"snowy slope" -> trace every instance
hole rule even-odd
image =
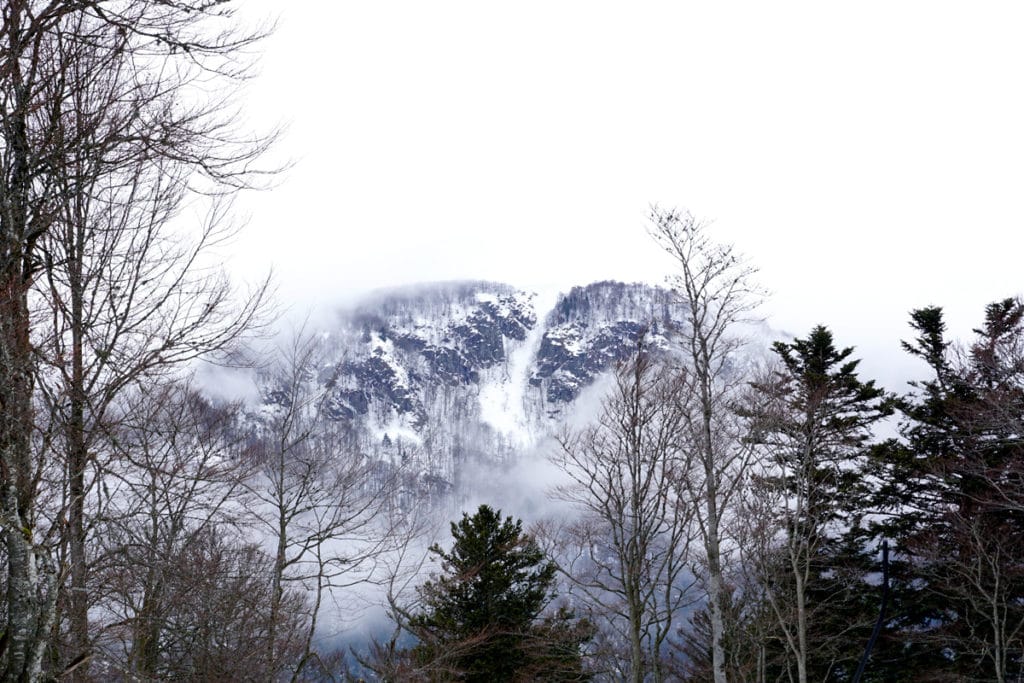
[[[634,349],[638,336],[645,333],[663,343],[666,329],[679,325],[679,314],[670,292],[645,285],[604,282],[574,288],[568,293],[545,296],[490,281],[435,284],[376,293],[351,309],[340,312],[333,328],[321,332],[325,363],[312,381],[328,392],[326,414],[344,436],[344,445],[386,463],[400,464],[437,490],[461,489],[463,475],[475,466],[512,463],[555,430],[572,410],[582,392]],[[263,392],[266,402],[275,400],[271,386]]]

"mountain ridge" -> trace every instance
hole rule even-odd
[[[344,447],[383,463],[397,466],[437,490],[464,489],[463,472],[476,465],[498,465],[516,461],[560,428],[584,391],[634,350],[638,338],[645,333],[655,345],[668,346],[667,330],[681,325],[682,314],[676,295],[666,289],[645,284],[602,281],[576,287],[552,297],[501,283],[484,281],[453,281],[378,290],[339,310],[331,323],[316,335],[320,362],[307,379],[311,390],[325,393],[324,416]],[[262,405],[252,416],[282,400],[275,392],[273,377],[260,377]]]

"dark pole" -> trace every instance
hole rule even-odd
[[[883,540],[882,548],[883,556],[882,562],[883,566],[883,585],[881,606],[879,616],[857,670],[853,679],[853,683],[859,683],[866,667],[871,651],[880,633],[884,620],[889,590],[889,559],[888,544],[887,540]]]

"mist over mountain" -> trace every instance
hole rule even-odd
[[[376,292],[338,313],[332,325],[317,331],[320,364],[307,379],[313,389],[327,392],[323,409],[340,448],[350,449],[380,462],[403,468],[420,494],[474,496],[485,482],[473,481],[481,468],[512,467],[570,419],[587,420],[599,403],[586,395],[614,364],[628,356],[644,333],[654,345],[668,346],[667,332],[683,323],[675,295],[662,287],[606,281],[577,287],[553,297],[494,282],[473,281],[428,284]],[[251,411],[252,418],[288,399],[269,375],[258,379],[262,404]]]

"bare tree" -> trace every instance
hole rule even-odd
[[[374,572],[382,556],[403,544],[405,537],[391,496],[398,474],[362,454],[338,447],[342,438],[327,416],[326,405],[333,387],[333,368],[324,362],[321,339],[297,332],[287,347],[277,349],[277,362],[266,374],[263,390],[274,409],[258,428],[261,433],[254,455],[256,474],[247,485],[256,502],[259,526],[275,545],[272,574],[271,621],[272,636],[289,586],[308,590],[312,598],[302,653],[292,673],[295,681],[316,655],[314,647],[321,607],[327,598],[339,598],[341,590],[378,579]]]
[[[98,671],[146,678],[165,677],[178,665],[187,623],[231,621],[227,605],[185,599],[199,575],[232,547],[243,553],[246,546],[241,525],[247,512],[241,495],[246,474],[239,439],[231,434],[237,417],[233,406],[215,407],[187,387],[175,383],[141,388],[119,406],[126,414],[116,422],[115,456],[97,463],[105,470],[93,505],[87,510],[96,527],[89,586],[100,658]],[[268,607],[261,621],[250,611],[244,619],[259,621],[263,626],[246,637],[261,644],[260,654],[266,653]],[[230,576],[205,576],[209,590],[229,590]],[[279,670],[281,663],[261,657],[257,667],[265,671]],[[262,580],[269,594],[269,575],[252,577],[251,590]],[[251,568],[269,563],[253,555],[244,561]]]
[[[71,551],[71,610],[76,650],[87,651],[82,501],[85,496],[84,468],[97,417],[118,386],[108,373],[127,357],[150,366],[197,351],[202,344],[172,348],[183,339],[161,336],[175,315],[178,333],[200,318],[205,302],[186,286],[197,281],[188,276],[173,289],[175,272],[196,274],[187,255],[161,274],[153,261],[134,274],[126,272],[143,252],[148,259],[161,259],[166,244],[145,229],[169,221],[189,187],[208,191],[245,185],[253,176],[252,163],[268,141],[237,134],[224,88],[211,98],[213,77],[245,78],[247,59],[239,59],[261,32],[242,34],[229,29],[231,10],[223,3],[78,2],[15,0],[4,4],[0,24],[0,201],[0,397],[4,415],[0,425],[0,511],[7,554],[7,645],[1,663],[4,680],[38,678],[50,624],[55,618],[59,569],[40,540],[39,480],[50,456],[33,451],[31,436],[36,419],[33,406],[40,356],[62,383],[60,401],[54,383],[49,384],[50,427],[61,426],[61,455],[67,457],[69,496],[67,512]],[[31,306],[31,293],[42,273],[49,275],[36,291],[46,291],[54,308],[53,332],[42,331],[50,316]],[[101,391],[88,395],[89,366],[104,368]],[[109,264],[101,247],[136,250]],[[105,332],[83,331],[98,319]],[[158,283],[141,296],[137,286]],[[202,323],[226,314],[225,307]],[[140,367],[120,371],[127,378]]]
[[[59,204],[61,229],[50,232],[42,241],[47,265],[35,302],[47,311],[34,348],[39,356],[37,383],[53,444],[68,470],[69,498],[60,518],[66,518],[68,530],[63,539],[70,547],[70,585],[71,657],[88,654],[87,531],[85,504],[91,454],[101,450],[111,425],[111,407],[135,382],[156,380],[198,356],[222,351],[254,327],[265,304],[266,284],[241,299],[235,296],[227,279],[217,272],[197,267],[197,260],[233,232],[223,213],[226,206],[216,207],[193,240],[172,231],[171,221],[183,198],[182,187],[165,179],[166,169],[152,163],[136,163],[99,176],[90,168],[64,169],[54,177],[68,186]]]
[[[641,339],[632,358],[618,367],[612,392],[604,402],[596,425],[579,433],[563,437],[554,460],[568,476],[571,483],[558,487],[552,495],[576,506],[581,516],[566,528],[566,556],[562,568],[572,584],[629,645],[629,679],[638,683],[651,674],[656,682],[664,679],[662,652],[678,612],[693,600],[690,591],[692,576],[688,573],[691,507],[680,493],[689,469],[689,454],[680,447],[682,393],[688,390],[686,378],[653,358],[649,344]]]
[[[738,355],[744,344],[737,331],[760,302],[762,293],[753,282],[755,271],[728,245],[714,244],[706,234],[706,227],[687,212],[653,207],[650,216],[652,237],[676,262],[680,270],[670,281],[682,304],[686,327],[678,331],[690,388],[686,396],[679,434],[694,464],[685,480],[704,551],[706,586],[711,620],[713,672],[715,683],[726,683],[726,667],[724,604],[728,598],[723,567],[726,537],[725,516],[741,489],[752,451],[744,443],[742,423],[735,413],[733,403],[745,384]]]
[[[212,529],[195,536],[174,556],[169,558],[164,589],[168,607],[161,629],[158,676],[160,680],[249,681],[254,683],[271,680],[301,657],[308,605],[304,594],[290,591],[280,607],[277,617],[275,661],[267,660],[270,617],[268,608],[272,589],[270,580],[272,559],[257,544],[245,542],[221,530]]]
[[[417,538],[423,539],[436,538],[441,530],[420,518],[418,533],[406,535],[406,541],[382,557],[384,595],[384,607],[393,627],[387,639],[373,639],[365,652],[355,654],[356,661],[362,666],[378,675],[383,681],[428,681],[431,675],[455,674],[447,668],[442,669],[443,662],[430,662],[427,666],[413,661],[410,650],[400,644],[403,634],[411,633],[411,620],[423,607],[421,598],[416,589],[424,574],[424,567],[430,555],[427,541],[416,542]]]
[[[937,572],[930,568],[924,572],[934,590],[942,597],[958,607],[963,632],[957,645],[962,652],[961,659],[967,661],[975,660],[976,672],[991,672],[992,680],[1002,683],[1021,680],[1024,670],[1024,610],[1021,606],[1020,586],[1024,584],[1024,571],[1020,559],[1024,554],[1024,543],[1012,519],[1002,519],[992,510],[965,514],[965,510],[948,510],[945,515],[957,548],[951,562],[946,563],[947,572]],[[931,539],[934,548],[944,546],[949,540],[926,535],[920,540],[926,544]],[[914,548],[921,553],[923,545]]]

